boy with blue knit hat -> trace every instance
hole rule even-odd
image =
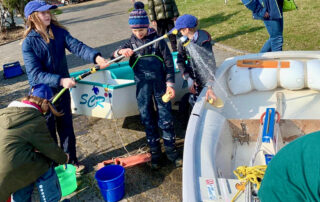
[[[182,166],[182,160],[178,156],[175,144],[175,136],[173,124],[173,119],[171,113],[171,102],[164,103],[161,98],[166,93],[170,94],[171,100],[175,95],[175,91],[173,87],[175,76],[172,56],[168,47],[165,41],[161,40],[147,47],[136,52],[133,52],[133,50],[145,44],[158,38],[156,31],[149,27],[149,21],[142,2],[136,2],[134,6],[136,8],[130,13],[129,20],[129,24],[133,33],[127,43],[126,43],[113,53],[113,57],[117,57],[123,55],[126,57],[130,57],[129,61],[129,65],[133,68],[135,81],[137,86],[136,93],[137,102],[141,117],[141,121],[145,125],[145,129],[148,143],[152,155],[151,166],[155,169],[159,168],[159,161],[161,156],[160,137],[157,131],[157,122],[163,133],[163,140],[167,156],[170,161],[174,162],[177,167]],[[157,109],[157,117],[154,109],[155,105]]]
[[[50,111],[57,116],[63,115],[58,113],[49,102],[53,94],[50,87],[44,84],[38,84],[32,88],[31,94],[20,101],[14,101],[10,103],[8,107],[0,110],[0,158],[1,162],[0,167],[0,201],[6,201],[12,193],[12,201],[31,201],[31,196],[35,185],[37,186],[41,201],[59,201],[61,198],[61,192],[58,179],[53,166],[53,162],[63,164],[68,162],[69,157],[53,140],[47,127],[43,113]]]
[[[211,98],[215,101],[216,97],[212,90],[213,75],[216,71],[216,67],[215,58],[213,53],[211,41],[211,37],[209,33],[201,29],[197,29],[198,21],[196,17],[188,14],[186,14],[177,18],[176,24],[173,30],[175,29],[181,33],[192,45],[196,50],[197,56],[192,55],[190,51],[186,46],[186,44],[179,42],[178,46],[177,65],[182,72],[184,80],[188,80],[189,86],[189,90],[192,94],[192,98],[193,102],[191,104],[193,105],[195,101],[204,87],[207,87],[206,96],[207,101]],[[200,65],[199,60],[205,61],[210,70],[204,69],[203,65]],[[195,58],[197,57],[203,57],[201,58]],[[205,56],[201,54],[205,54]]]

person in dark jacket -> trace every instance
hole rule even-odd
[[[169,31],[174,27],[174,23],[179,15],[178,8],[177,8],[175,0],[148,0],[149,18],[153,26],[157,27],[157,32],[159,36],[161,36],[165,34]],[[176,36],[172,34],[168,36],[171,44],[172,51],[175,52],[177,51],[177,43]]]
[[[48,100],[52,97],[52,91],[47,85],[39,84],[34,87],[32,94],[27,97],[23,98],[21,102],[17,101],[11,102],[8,107],[0,110],[0,197],[0,201],[6,201],[13,192],[12,197],[13,201],[31,201],[31,196],[35,183],[38,188],[41,201],[59,201],[61,197],[60,185],[56,174],[52,165],[52,161],[58,164],[65,164],[68,160],[68,156],[53,140],[47,127],[45,118],[43,113],[51,111],[58,116],[62,115],[53,108]]]
[[[215,101],[216,97],[212,89],[212,84],[214,79],[214,75],[216,68],[215,58],[213,52],[211,42],[211,37],[209,33],[203,30],[197,29],[198,21],[196,17],[188,14],[185,14],[177,19],[175,28],[191,43],[187,47],[181,42],[179,42],[178,47],[177,64],[182,73],[184,79],[188,80],[190,93],[192,94],[190,104],[193,105],[203,88],[207,86],[206,96],[207,101],[211,98]],[[193,54],[197,52],[197,55]]]
[[[43,83],[51,87],[54,94],[58,92],[63,88],[70,88],[75,86],[75,81],[69,75],[65,49],[67,49],[72,53],[84,59],[93,63],[97,63],[102,68],[109,66],[106,60],[102,57],[100,53],[74,38],[70,34],[66,29],[58,23],[54,16],[50,13],[50,9],[56,8],[56,6],[49,5],[41,1],[31,1],[26,6],[24,10],[27,21],[27,28],[24,34],[24,40],[22,46],[22,51],[27,74],[30,86],[35,86],[36,84]],[[48,125],[51,135],[57,143],[56,128],[59,135],[61,147],[70,155],[69,163],[78,164],[78,160],[76,154],[76,144],[72,120],[70,94],[67,90],[55,104],[58,111],[62,111],[64,115],[55,119],[53,115],[49,113],[47,117]]]
[[[265,43],[260,51],[261,53],[266,52],[282,51],[283,43],[283,0],[259,0],[256,8],[254,12],[253,10],[253,16],[255,19],[259,19],[263,20],[264,23],[267,30],[269,34],[269,38]]]
[[[178,156],[175,144],[175,136],[173,124],[173,119],[171,113],[171,103],[170,101],[166,103],[162,101],[162,97],[166,92],[170,94],[171,100],[175,95],[175,91],[173,87],[175,76],[172,56],[168,47],[165,41],[161,40],[155,43],[154,44],[134,53],[133,50],[145,44],[158,38],[156,31],[149,27],[149,21],[142,2],[135,2],[135,9],[130,13],[129,24],[133,33],[129,41],[113,53],[113,57],[117,57],[123,55],[130,58],[129,61],[129,65],[133,68],[135,81],[137,87],[136,92],[136,96],[142,122],[144,124],[148,143],[152,155],[151,166],[155,169],[159,168],[159,162],[161,154],[160,137],[157,131],[157,126],[156,122],[158,121],[158,126],[162,129],[164,145],[168,159],[173,162],[178,166],[182,166],[182,160]],[[156,105],[158,118],[157,119],[154,109]]]

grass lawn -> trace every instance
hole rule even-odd
[[[240,0],[228,0],[226,5],[223,0],[176,0],[180,14],[191,14],[195,16],[199,19],[199,25],[201,29],[207,30],[215,41],[238,49],[250,52],[259,52],[259,51],[269,36],[263,22],[259,20],[253,20],[250,10],[246,9]],[[320,50],[320,0],[295,0],[299,10],[284,13],[284,43],[283,50]]]

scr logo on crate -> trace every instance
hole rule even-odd
[[[81,95],[80,105],[86,105],[90,108],[96,107],[99,106],[102,108],[104,108],[103,104],[101,103],[105,102],[106,98],[103,96],[99,96],[99,88],[93,86],[92,90],[94,94],[89,96],[90,95],[85,93]]]

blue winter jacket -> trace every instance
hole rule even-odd
[[[275,20],[283,18],[283,0],[242,0],[246,7],[252,11],[254,20],[255,19],[266,20]],[[264,16],[267,11],[269,14],[269,18],[265,19]]]
[[[267,11],[269,14],[269,18],[266,20],[275,20],[283,18],[283,0],[264,0],[266,5]]]
[[[68,70],[66,55],[65,49],[67,48],[70,52],[82,58],[83,59],[94,63],[96,56],[100,55],[100,53],[93,49],[89,47],[80,41],[72,37],[68,31],[54,25],[51,25],[52,30],[54,35],[54,40],[51,39],[48,45],[39,33],[33,30],[29,33],[23,42],[22,47],[22,51],[27,74],[30,86],[33,86],[37,84],[42,83],[46,84],[53,88],[60,89],[60,78],[66,78],[70,77]]]

